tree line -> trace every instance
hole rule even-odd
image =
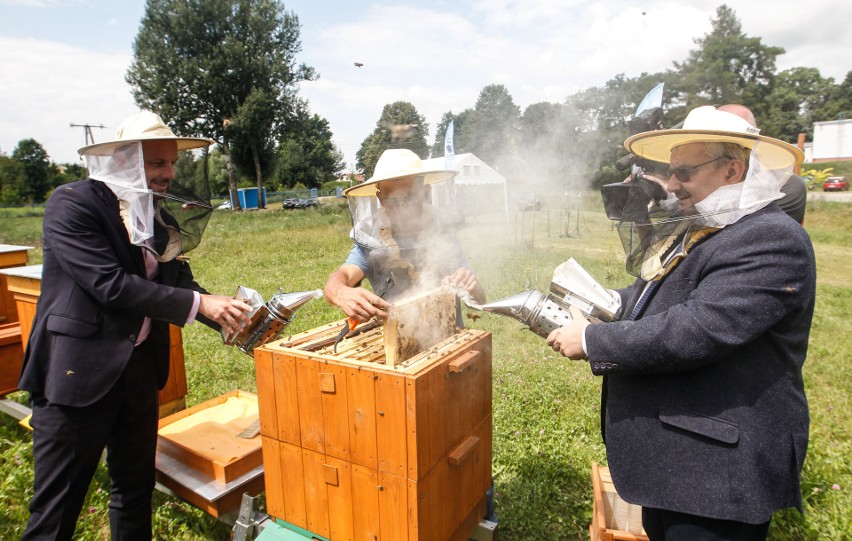
[[[483,87],[474,106],[457,113],[446,111],[438,123],[433,144],[428,144],[428,126],[411,103],[397,102],[386,106],[374,130],[364,141],[357,155],[357,166],[369,176],[382,149],[393,147],[408,147],[422,157],[443,155],[444,140],[449,122],[454,124],[454,148],[456,153],[472,152],[512,181],[556,187],[586,186],[618,181],[624,176],[614,169],[614,161],[627,152],[620,146],[629,134],[629,122],[645,94],[660,82],[665,83],[664,103],[665,127],[671,127],[680,122],[692,108],[703,105],[743,104],[753,110],[763,134],[795,143],[800,132],[812,140],[813,122],[845,118],[852,113],[852,70],[839,84],[831,77],[823,77],[817,68],[799,67],[777,72],[775,59],[785,52],[782,48],[764,44],[759,37],[747,36],[731,7],[720,5],[711,21],[711,31],[695,41],[696,46],[682,62],[675,62],[669,70],[630,77],[620,73],[600,87],[592,87],[569,96],[561,103],[544,102],[532,104],[521,111],[504,85],[493,84]],[[404,140],[394,136],[393,128],[413,126]]]
[[[741,103],[755,111],[762,133],[794,143],[800,132],[811,138],[813,122],[845,118],[852,109],[852,70],[840,84],[813,68],[799,67],[777,72],[775,59],[785,51],[746,34],[732,9],[723,4],[717,8],[710,32],[695,40],[696,48],[666,71],[630,77],[620,73],[600,87],[592,87],[566,97],[562,103],[540,102],[521,109],[503,84],[489,84],[482,89],[474,106],[457,113],[446,111],[437,124],[433,143],[429,144],[429,125],[413,104],[401,100],[385,106],[372,132],[365,138],[356,154],[356,167],[369,178],[380,155],[387,148],[409,148],[423,158],[443,155],[444,137],[449,123],[453,121],[456,153],[471,152],[514,181],[571,187],[619,180],[613,164],[625,152],[620,145],[629,133],[628,123],[638,103],[651,88],[664,81],[665,126],[671,126],[682,120],[691,108],[707,104]],[[301,49],[299,18],[278,0],[148,0],[135,41],[133,60],[125,76],[138,106],[158,113],[181,135],[211,137],[218,143],[207,155],[184,153],[178,165],[178,174],[209,179],[212,193],[235,192],[238,186],[253,185],[275,189],[297,186],[318,186],[332,179],[344,165],[342,152],[332,143],[333,133],[327,120],[310,112],[309,104],[298,93],[298,83],[320,77],[312,67],[295,63]],[[25,139],[8,156],[0,152],[0,204],[40,203],[60,184],[86,176],[81,164],[53,164],[37,140]]]

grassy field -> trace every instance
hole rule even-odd
[[[584,363],[570,362],[548,349],[544,341],[508,318],[466,312],[466,325],[493,332],[494,459],[493,468],[501,537],[508,540],[587,539],[591,513],[590,461],[606,462],[599,432],[599,382]],[[772,540],[850,539],[852,508],[852,420],[849,322],[852,311],[852,277],[848,270],[852,254],[852,205],[816,201],[809,205],[806,224],[816,249],[818,264],[818,298],[805,377],[811,409],[811,442],[803,477],[805,514],[787,510],[776,515],[769,534]],[[214,293],[232,294],[238,284],[253,287],[267,298],[279,290],[294,291],[321,288],[327,276],[342,262],[348,250],[349,217],[345,207],[333,204],[305,211],[214,212],[201,246],[190,254],[197,280]],[[554,266],[573,256],[592,274],[609,287],[631,282],[623,270],[623,252],[593,193],[588,195],[578,216],[575,201],[569,214],[550,201],[538,214],[513,212],[507,224],[494,215],[469,219],[461,234],[469,257],[492,301],[531,288],[547,290]],[[219,336],[202,326],[194,324],[183,331],[190,405],[235,389],[256,391],[251,359],[236,350],[222,346]],[[0,539],[18,539],[26,520],[32,480],[31,436],[6,416],[0,418]],[[185,503],[158,493],[154,518],[156,539],[173,540],[229,539],[230,528]],[[108,539],[108,477],[100,467],[78,527],[77,540]],[[38,211],[0,212],[0,243],[39,245],[41,218]],[[342,312],[322,301],[314,301],[299,311],[288,331],[302,331],[342,317]],[[31,263],[42,261],[39,248],[31,254]],[[11,396],[23,402],[23,392]]]

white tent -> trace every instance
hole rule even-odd
[[[494,211],[497,205],[502,207],[508,221],[509,211],[506,178],[470,152],[455,155],[453,164],[451,168],[459,172],[454,181],[455,191],[454,195],[458,207],[465,214],[479,214],[488,210]],[[446,167],[444,157],[440,157],[423,160],[424,169],[442,169]]]

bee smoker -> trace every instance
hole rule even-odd
[[[277,338],[289,324],[296,310],[311,300],[322,296],[322,290],[276,294],[265,304],[262,298],[255,290],[240,286],[234,298],[245,302],[253,308],[250,314],[251,322],[238,333],[226,333],[223,329],[222,334],[224,343],[228,345],[236,345],[240,350],[248,355],[252,356],[254,348]]]
[[[554,330],[567,324],[572,320],[567,304],[553,294],[546,295],[536,290],[532,290],[511,296],[482,306],[483,310],[487,312],[508,316],[518,320],[528,326],[531,331],[545,338]]]
[[[616,320],[618,305],[606,290],[601,286],[581,267],[572,258],[556,268],[548,295],[532,289],[482,306],[483,311],[512,317],[527,325],[531,331],[545,338],[554,330],[565,325],[573,319],[568,308],[572,306],[580,310],[589,321],[595,322]]]

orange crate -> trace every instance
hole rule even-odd
[[[613,484],[608,468],[600,466],[592,461],[592,480],[594,496],[593,504],[592,523],[589,528],[591,541],[650,541],[642,527],[641,506],[630,504],[620,498]]]
[[[262,464],[261,440],[257,437],[249,439],[236,437],[257,418],[257,400],[254,395],[240,391],[233,391],[161,419],[159,423],[158,453],[164,453],[193,469],[221,483],[227,483]]]
[[[385,365],[381,326],[341,343],[336,354],[330,346],[344,322],[337,322],[255,349],[255,357],[266,484],[268,514],[332,540],[371,539],[396,541],[465,539],[484,514],[484,495],[491,483],[492,434],[492,399],[491,334],[466,328],[396,366]]]

